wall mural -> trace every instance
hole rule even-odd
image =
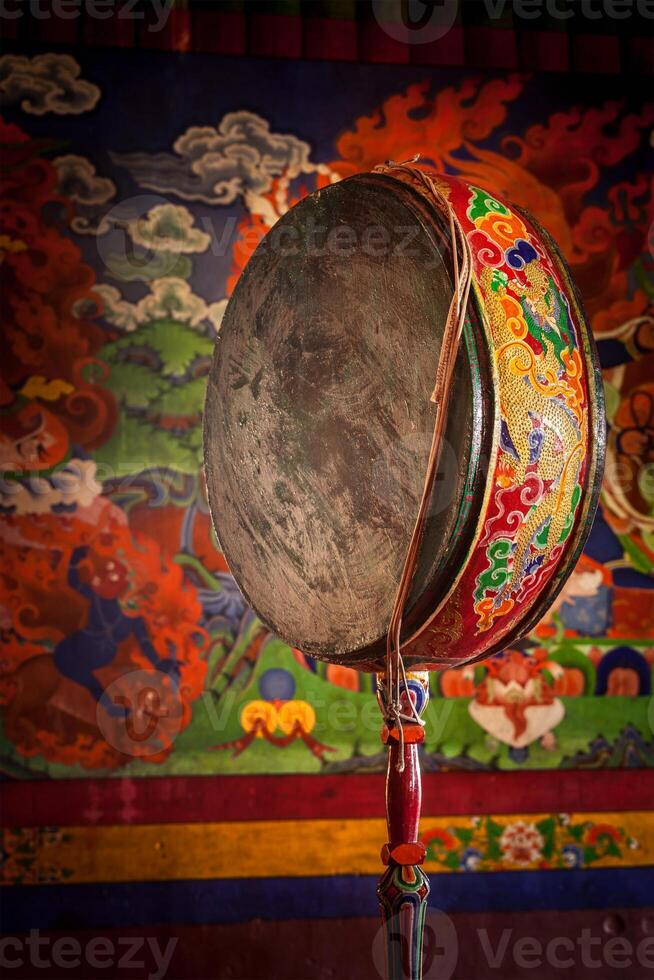
[[[483,76],[412,68],[352,67],[352,91],[332,93],[334,65],[278,64],[264,87],[249,63],[195,57],[193,73],[176,74],[177,56],[120,53],[131,69],[118,78],[112,53],[98,52],[83,63],[66,54],[0,57],[2,124],[0,279],[4,301],[0,509],[2,757],[7,775],[69,776],[378,771],[383,767],[372,678],[340,666],[323,665],[286,646],[258,621],[235,587],[210,525],[202,474],[201,413],[211,352],[229,294],[260,238],[304,194],[384,161],[422,154],[434,167],[494,191],[533,213],[559,243],[577,281],[600,348],[609,414],[608,460],[600,510],[584,555],[551,611],[524,642],[483,664],[433,675],[425,754],[426,769],[631,767],[654,765],[652,678],[654,663],[654,323],[651,304],[654,249],[647,153],[654,112],[638,91],[618,103],[602,79],[570,90],[564,77]],[[156,111],[160,89],[175,85],[182,92],[168,116]],[[575,844],[564,839],[556,860],[572,860]],[[485,843],[476,845],[475,860],[486,861]],[[434,836],[434,855],[448,844]]]

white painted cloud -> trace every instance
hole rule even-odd
[[[301,174],[320,173],[331,174],[327,165],[310,162],[310,145],[291,134],[282,134],[271,132],[269,123],[257,114],[244,110],[227,113],[217,126],[193,126],[180,135],[173,145],[174,153],[157,153],[113,154],[114,161],[128,169],[136,182],[142,186],[166,194],[172,194],[184,199],[202,201],[211,204],[230,205],[240,196],[258,197],[271,189],[274,178],[284,175],[291,179]]]
[[[74,58],[65,54],[46,53],[32,57],[17,55],[5,55],[0,58],[0,105],[12,105],[18,103],[23,111],[35,115],[43,115],[49,112],[59,115],[80,114],[90,110],[97,104],[101,94],[99,87],[79,77],[82,68]]]
[[[42,514],[50,512],[57,505],[88,507],[102,492],[102,486],[96,479],[96,463],[91,460],[71,459],[65,466],[46,477],[35,477],[22,481],[0,479],[0,507],[6,512],[18,514]]]
[[[200,253],[206,251],[211,241],[211,236],[194,226],[194,217],[185,206],[167,203],[151,208],[145,216],[134,219],[127,224],[127,230],[135,244],[160,252],[185,253]]]
[[[110,285],[102,284],[94,287],[94,291],[101,296],[104,304],[103,318],[126,333],[133,332],[141,324],[151,320],[169,318],[186,323],[201,332],[218,332],[227,302],[226,298],[210,304],[193,292],[188,282],[176,277],[165,277],[149,283],[149,293],[136,303],[131,303],[123,298],[119,290]]]
[[[68,154],[54,159],[53,163],[58,175],[57,192],[74,201],[76,205],[76,213],[71,223],[72,229],[79,234],[102,234],[109,230],[110,224],[106,219],[104,206],[116,195],[116,187],[111,179],[97,175],[95,166],[86,158],[73,154]]]

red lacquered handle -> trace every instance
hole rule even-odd
[[[387,964],[387,980],[420,980],[422,973],[422,938],[429,886],[428,880],[420,866],[424,860],[425,850],[418,837],[421,802],[421,779],[418,746],[423,740],[423,729],[416,723],[404,722],[401,734],[396,724],[386,724],[382,730],[382,739],[388,746],[388,762],[386,788],[386,803],[388,842],[382,847],[382,860],[388,867],[378,886],[381,916],[385,931]],[[429,694],[429,675],[425,671],[408,676],[409,692],[403,692],[406,704],[408,694],[420,715],[425,711]]]

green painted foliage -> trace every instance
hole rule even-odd
[[[166,384],[159,376],[146,366],[138,364],[115,360],[110,364],[111,372],[105,384],[114,394],[120,406],[124,406],[135,409],[147,409],[151,402],[163,393],[166,388]]]
[[[213,348],[213,339],[187,323],[168,317],[146,321],[134,331],[105,346],[100,354],[110,370],[105,385],[115,394],[119,409],[117,425],[109,440],[94,452],[95,459],[118,476],[158,467],[174,468],[187,473],[197,473],[201,466],[202,435],[200,424],[206,388],[206,377]]]
[[[149,406],[152,411],[171,416],[196,416],[202,408],[206,387],[206,375],[185,382],[180,385],[167,388],[151,401]]]
[[[512,542],[507,539],[500,538],[490,544],[487,553],[490,560],[490,567],[477,577],[477,587],[475,591],[475,597],[477,601],[489,590],[498,591],[509,578],[508,565],[512,547]]]

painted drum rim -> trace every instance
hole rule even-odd
[[[482,191],[521,219],[535,234],[535,239],[542,242],[560,280],[560,291],[568,305],[569,321],[578,337],[579,349],[583,354],[582,369],[588,391],[587,409],[589,420],[586,444],[586,471],[580,487],[580,505],[576,510],[571,528],[555,561],[553,570],[544,585],[522,609],[515,623],[494,642],[490,643],[472,657],[439,657],[431,653],[427,658],[411,651],[411,645],[420,646],[420,632],[415,633],[404,645],[406,664],[413,669],[432,669],[468,664],[488,657],[514,643],[534,627],[554,601],[574,567],[590,532],[600,495],[606,440],[603,387],[597,351],[579,295],[566,263],[553,239],[532,216],[496,195]],[[485,511],[481,516],[473,544],[457,579],[447,597],[433,613],[429,623],[434,623],[454,597],[462,581],[484,528],[487,515]],[[476,186],[448,175],[439,177],[437,182],[445,188],[471,191]],[[480,291],[476,270],[472,287],[480,301],[484,315],[487,342],[492,347],[493,341],[486,311],[486,302]],[[492,475],[490,466],[485,507],[495,489],[494,480],[498,457],[496,455]],[[497,377],[498,391],[502,388]]]

